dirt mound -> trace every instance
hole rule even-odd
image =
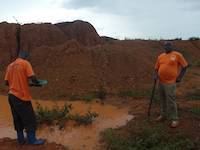
[[[112,93],[116,93],[122,90],[141,90],[143,91],[151,88],[152,80],[152,73],[156,57],[163,51],[161,43],[157,41],[114,41],[111,43],[89,47],[81,47],[77,41],[72,40],[55,47],[42,47],[34,49],[31,57],[31,61],[37,74],[42,78],[50,80],[48,86],[42,89],[33,89],[34,95],[38,94],[42,98],[59,98],[57,99],[67,98],[71,94],[85,93],[96,90],[101,86],[105,87],[108,92]],[[186,57],[192,64],[192,60],[199,58],[200,54],[198,49],[195,49],[190,42],[183,41],[175,43],[176,47],[186,53]],[[184,82],[184,86],[188,83]]]
[[[71,39],[76,39],[79,43],[84,45],[87,46],[96,45],[100,43],[101,41],[101,40],[98,34],[95,29],[90,23],[79,20],[77,20],[73,22],[66,22],[55,24],[58,27]]]
[[[16,24],[10,24],[6,22],[2,22],[1,24],[0,22],[0,59],[1,57],[0,62],[0,68],[1,68],[5,65],[9,63],[16,54],[16,49],[13,47],[16,47],[16,38],[15,34],[16,30]]]
[[[134,89],[143,90],[150,89],[152,82],[152,75],[154,64],[158,55],[163,51],[162,41],[128,40],[121,41],[106,37],[100,38],[93,26],[86,22],[80,21],[75,21],[56,24],[55,25],[46,23],[42,24],[29,24],[21,26],[21,44],[22,48],[27,50],[31,53],[30,60],[32,64],[35,72],[40,78],[49,80],[49,85],[42,89],[33,88],[33,97],[46,99],[53,98],[67,98],[69,95],[79,93],[85,93],[96,90],[102,85],[109,93],[115,93],[121,90],[136,90]],[[0,40],[1,38],[0,51],[1,62],[0,69],[1,73],[0,76],[1,82],[3,80],[5,69],[14,54],[16,45],[15,32],[16,34],[16,24],[0,23]],[[191,64],[200,58],[200,41],[180,41],[174,41],[175,48],[182,53]],[[1,91],[5,93],[6,89],[1,83],[0,87]]]
[[[21,26],[21,46],[23,50],[31,50],[37,47],[43,46],[46,45],[51,46],[55,46],[63,43],[69,39],[69,37],[64,33],[56,26],[52,24],[48,23],[43,23],[45,24],[26,24]]]
[[[31,150],[66,150],[68,149],[64,147],[64,146],[53,143],[47,143],[43,145],[37,146],[33,146],[25,144],[26,145],[19,145],[16,140],[14,140],[7,138],[3,138],[5,139],[0,139],[0,149],[3,150],[28,150],[26,149]]]
[[[20,45],[22,50],[26,50],[30,51],[35,48],[38,47],[46,45],[49,46],[54,46],[62,44],[69,40],[77,40],[81,45],[85,46],[89,46],[98,44],[102,41],[101,40],[98,34],[93,26],[87,22],[86,22],[78,20],[77,21],[71,22],[67,22],[55,24],[48,23],[34,24],[35,23],[21,25],[20,28],[21,30],[20,35],[21,41]],[[2,22],[1,24],[0,22],[0,51],[10,51],[14,54],[15,54],[16,46],[16,37],[17,29],[16,29],[18,24],[10,24],[6,22]]]
[[[148,84],[152,74],[153,65],[155,61],[156,55],[160,52],[148,47],[160,47],[157,42],[144,42],[140,41],[120,42],[118,41],[112,44],[107,44],[84,48],[82,47],[76,42],[72,40],[65,43],[65,44],[54,47],[41,47],[33,50],[31,57],[31,61],[36,73],[42,78],[50,80],[48,86],[43,89],[34,89],[33,92],[36,93],[41,93],[42,98],[65,98],[72,93],[84,93],[96,90],[101,86],[103,86],[110,92],[116,92],[122,89],[131,89],[142,88]],[[45,92],[41,91],[45,90]]]

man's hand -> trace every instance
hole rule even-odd
[[[29,86],[34,86],[39,87],[43,85],[32,83],[33,82],[29,82]]]
[[[153,74],[153,79],[156,80],[158,79],[158,71],[156,69]]]
[[[183,67],[185,68],[181,68],[180,74],[178,76],[176,80],[177,84],[179,81],[180,83],[186,71],[186,68],[188,67]]]
[[[178,77],[176,80],[176,84],[177,83],[181,82],[182,78]]]
[[[29,86],[41,86],[39,83],[38,78],[37,80],[36,76],[33,76],[29,77]]]
[[[9,84],[8,80],[5,80],[5,85],[8,86],[9,86]]]

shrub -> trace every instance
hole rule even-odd
[[[102,100],[104,100],[106,97],[107,93],[106,89],[102,86],[100,86],[100,88],[96,91],[95,92],[96,97]]]
[[[101,86],[99,86],[101,87],[97,90],[89,93],[83,96],[83,100],[85,100],[87,102],[91,102],[93,99],[98,98],[102,100],[104,100],[106,97],[107,93],[106,89]]]
[[[190,37],[189,40],[192,41],[200,40],[200,38],[198,37]]]
[[[85,115],[81,115],[77,114],[73,116],[71,116],[71,119],[75,121],[80,125],[80,124],[87,125],[91,124],[96,118],[97,116],[98,118],[98,114],[94,112],[88,111]]]
[[[87,102],[91,102],[92,100],[96,98],[96,97],[95,93],[90,93],[88,94],[83,96],[83,100]]]
[[[70,112],[72,108],[71,104],[66,104],[62,107],[60,109],[57,105],[52,108],[53,109],[44,108],[38,103],[37,102],[36,115],[37,122],[40,126],[42,124],[55,125],[59,126],[59,129],[61,129],[65,127],[65,123],[69,120],[73,120],[80,125],[82,124],[85,125],[91,124],[95,119],[97,116],[98,118],[98,114],[94,112],[89,111],[84,115],[75,114],[77,115],[71,115]]]
[[[193,107],[195,108],[191,108],[189,111],[193,113],[195,115],[199,117],[200,117],[200,107]]]
[[[72,105],[65,104],[64,107],[60,108],[57,105],[52,108],[52,110],[50,110],[45,107],[46,108],[42,107],[39,103],[35,104],[37,105],[36,110],[36,119],[39,124],[45,123],[48,124],[52,124],[56,121],[65,120],[67,119],[70,111],[72,107],[70,106]]]

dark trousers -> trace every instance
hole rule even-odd
[[[11,94],[9,94],[8,97],[9,102],[12,113],[14,125],[16,131],[21,131],[25,129],[27,130],[25,131],[35,130],[36,128],[36,119],[34,111],[32,105],[31,101],[25,101],[21,100],[15,96]]]

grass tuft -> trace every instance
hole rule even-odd
[[[84,124],[82,125],[87,125],[92,124],[92,123],[96,118],[97,116],[98,118],[98,114],[94,112],[88,111],[85,115],[81,115],[77,114],[71,117],[72,120],[76,121],[79,125]]]
[[[189,110],[189,111],[193,113],[195,115],[199,117],[200,117],[200,107],[194,107]]]

